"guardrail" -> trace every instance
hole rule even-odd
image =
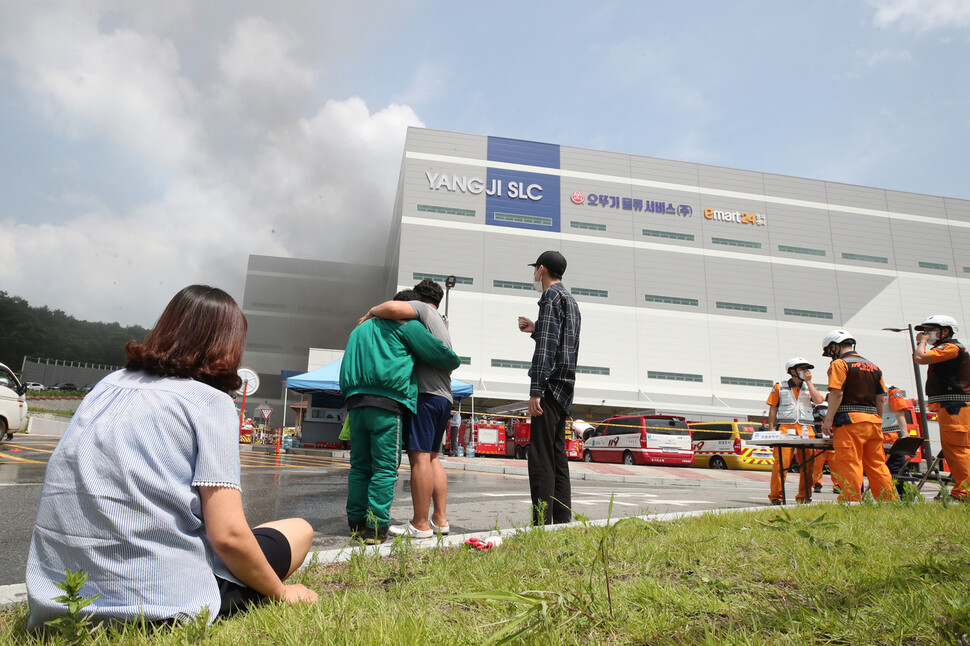
[[[63,413],[75,413],[83,399],[83,397],[48,397],[38,396],[36,397],[28,396],[27,401],[28,411],[51,411]]]

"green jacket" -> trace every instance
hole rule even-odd
[[[418,391],[416,378],[413,372],[415,356],[430,366],[444,370],[453,370],[460,365],[459,357],[434,336],[418,321],[404,322],[372,318],[357,326],[350,335],[340,368],[340,390],[345,397],[363,394],[383,396],[399,402],[415,413]]]

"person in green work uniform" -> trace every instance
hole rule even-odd
[[[400,321],[371,318],[358,325],[350,335],[341,365],[340,388],[347,401],[351,442],[351,452],[346,511],[352,536],[362,537],[367,544],[381,543],[386,538],[401,452],[402,415],[415,413],[418,393],[417,381],[413,371],[415,357],[432,367],[451,371],[460,365],[460,358],[417,321]],[[412,290],[405,290],[395,295],[395,300],[420,300]]]

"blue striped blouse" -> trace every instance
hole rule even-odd
[[[25,577],[30,611],[29,627],[36,627],[64,612],[66,607],[51,600],[63,592],[53,584],[64,580],[65,569],[84,570],[90,577],[81,594],[102,594],[91,606],[99,617],[127,620],[143,616],[147,619],[188,618],[206,606],[213,620],[221,605],[216,576],[237,582],[211,549],[203,525],[198,486],[240,487],[238,420],[231,396],[191,379],[164,378],[123,370],[108,375],[86,396],[49,460],[29,552]]]

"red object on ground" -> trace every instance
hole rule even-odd
[[[492,541],[487,542],[479,538],[475,537],[471,537],[465,541],[465,544],[471,546],[480,551],[488,551],[494,546]]]

